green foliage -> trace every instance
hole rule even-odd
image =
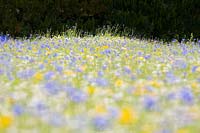
[[[10,0],[5,1],[0,0],[0,31],[4,33],[8,33],[15,36],[22,36],[35,33],[41,33],[46,32],[50,30],[53,33],[58,32],[62,32],[66,30],[72,26],[77,25],[77,29],[95,34],[98,30],[97,29],[105,25],[116,26],[118,27],[117,33],[124,33],[124,28],[128,29],[126,34],[131,34],[137,35],[142,37],[165,38],[175,38],[173,37],[182,38],[190,38],[191,32],[194,38],[200,37],[200,3],[196,0],[55,0]]]

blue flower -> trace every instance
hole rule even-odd
[[[3,75],[4,73],[3,69],[0,69],[0,75]]]
[[[44,110],[48,108],[47,107],[44,103],[40,102],[38,102],[35,107],[36,107],[37,111],[39,111],[39,112]]]
[[[54,72],[52,71],[48,71],[50,72],[47,72],[44,76],[46,80],[50,80],[54,75]]]
[[[146,55],[143,57],[147,60],[151,58],[151,55]]]
[[[44,64],[40,64],[39,66],[39,70],[40,68],[41,70],[44,69]]]
[[[69,97],[71,101],[78,103],[85,102],[87,100],[87,96],[86,93],[85,93],[82,91],[78,89],[71,87],[67,86],[69,87],[65,87],[64,90],[67,94]]]
[[[188,50],[185,48],[183,48],[182,53],[184,56],[188,54]]]
[[[54,52],[53,57],[57,57],[58,55],[59,54],[55,53]]]
[[[21,79],[28,79],[32,77],[35,73],[35,71],[31,69],[26,70],[22,71],[21,71],[17,73],[17,77]]]
[[[104,70],[108,67],[107,66],[105,63],[102,67],[103,71]]]
[[[13,107],[13,111],[14,115],[18,116],[23,114],[24,110],[22,106],[18,105],[14,105]]]
[[[73,91],[72,91],[70,95],[69,94],[70,100],[71,100],[76,103],[80,103],[86,101],[87,97],[87,95],[83,92],[77,89]]]
[[[192,73],[194,73],[199,66],[193,66],[192,69]]]
[[[191,89],[184,87],[185,88],[181,89],[180,93],[180,97],[183,102],[187,104],[192,104],[194,100],[194,96],[191,90]]]
[[[98,76],[101,77],[105,74],[104,73],[103,71],[98,71]]]
[[[100,116],[95,117],[92,121],[93,121],[93,124],[96,130],[105,130],[109,125],[108,119],[105,119],[107,118]]]
[[[61,66],[56,66],[56,71],[60,72],[61,74],[63,70],[63,67]]]
[[[187,68],[187,63],[185,61],[181,60],[177,60],[173,63],[173,67],[181,69],[183,69]]]
[[[107,49],[102,52],[100,53],[103,54],[107,55],[111,54],[111,50],[109,49]]]
[[[95,83],[99,86],[100,86],[104,87],[108,85],[108,81],[106,79],[102,78],[96,78]]]
[[[116,118],[119,114],[119,113],[118,109],[113,107],[109,107],[108,110],[109,116],[112,118]]]
[[[165,80],[169,83],[175,83],[179,80],[178,79],[174,74],[173,72],[167,72],[166,75],[166,79]]]
[[[57,94],[60,89],[61,91],[61,87],[57,82],[53,81],[49,81],[51,82],[47,82],[45,85],[45,88],[48,93],[53,94]]]
[[[9,81],[10,79],[10,81],[14,80],[14,78],[12,74],[12,72],[7,72],[6,74]]]
[[[166,100],[172,100],[176,99],[176,93],[172,92],[168,94],[166,98],[168,99]]]
[[[130,74],[131,73],[131,69],[127,67],[124,67],[124,71],[126,74]]]
[[[3,35],[1,36],[0,37],[0,43],[4,43],[8,40],[8,36],[4,35]]]
[[[144,99],[143,103],[144,101],[144,108],[148,110],[152,110],[155,109],[156,103],[156,102],[155,98],[149,96],[145,96]]]

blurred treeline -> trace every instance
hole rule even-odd
[[[63,32],[72,26],[76,26],[77,30],[88,32],[94,34],[103,26],[118,27],[113,29],[115,33],[123,35],[123,34],[130,35],[135,35],[143,37],[158,38],[190,38],[192,33],[194,38],[200,37],[200,4],[199,0],[0,0],[0,30],[1,34],[10,34],[13,36],[25,36],[36,33],[46,33],[47,31],[53,34]]]

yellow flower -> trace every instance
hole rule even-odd
[[[101,114],[107,113],[105,112],[107,111],[105,105],[97,105],[95,109],[96,113]]]
[[[15,102],[15,101],[12,97],[8,97],[7,100],[8,103],[10,104],[14,104]]]
[[[157,82],[159,81],[153,80],[155,81],[151,81],[150,84],[152,86],[156,88],[160,88],[161,87],[161,83]]]
[[[198,72],[200,72],[200,67],[199,67],[195,70]]]
[[[159,56],[162,55],[162,52],[160,48],[158,49],[156,49],[155,53],[154,51],[155,55]]]
[[[4,129],[10,127],[13,121],[13,118],[10,116],[2,115],[4,116],[0,116],[0,129]]]
[[[94,94],[95,90],[95,87],[91,86],[90,85],[87,89],[88,94],[90,95]]]
[[[71,76],[75,74],[73,71],[69,70],[65,71],[64,70],[64,74],[68,76]]]
[[[162,52],[158,51],[154,53],[158,56],[161,56],[162,54]]]
[[[117,87],[121,87],[123,83],[123,81],[119,79],[115,82],[115,84]]]
[[[43,74],[39,72],[35,74],[34,77],[36,80],[42,80],[43,78]]]
[[[194,89],[198,88],[198,84],[195,82],[194,81],[191,85],[192,88]]]
[[[102,46],[103,51],[104,50],[110,47],[107,45],[103,45],[105,46]]]
[[[177,130],[176,133],[192,133],[188,130],[190,129],[185,128],[181,128]]]
[[[145,58],[141,56],[142,57],[138,57],[137,60],[140,61],[145,61]]]
[[[99,47],[96,47],[95,51],[97,52],[99,49]]]
[[[31,50],[33,50],[33,52],[37,52],[37,48],[35,47]]]
[[[120,124],[131,124],[136,122],[137,120],[136,113],[129,107],[124,107],[126,108],[122,108],[119,118],[119,120]]]
[[[46,51],[46,55],[50,55],[52,53],[49,51],[50,50]]]
[[[87,67],[88,66],[84,65],[79,68],[83,71],[85,71]]]
[[[83,49],[85,54],[86,53],[88,52],[88,48],[85,48]]]

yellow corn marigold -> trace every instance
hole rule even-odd
[[[136,113],[129,107],[124,107],[126,108],[122,108],[119,118],[119,123],[122,124],[131,124],[137,121]]]
[[[97,105],[95,109],[95,112],[99,114],[103,114],[106,113],[107,110],[106,109],[105,105],[100,104],[102,105]]]
[[[123,81],[119,79],[115,82],[115,84],[117,87],[121,87],[123,83]]]
[[[34,77],[36,80],[42,80],[43,78],[43,74],[39,72],[35,74]]]
[[[0,115],[0,129],[4,129],[10,127],[13,121],[13,118],[10,116],[6,115],[2,115],[1,117]]]
[[[95,87],[91,86],[88,86],[87,91],[88,94],[90,95],[94,94],[95,90]]]
[[[175,132],[178,133],[192,133],[188,130],[190,129],[184,128],[180,128],[182,129],[179,129]]]

